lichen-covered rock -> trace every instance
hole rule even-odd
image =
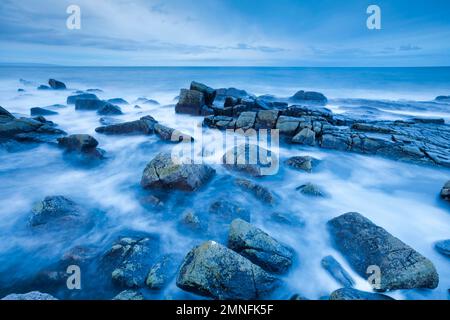
[[[144,296],[139,291],[131,290],[124,290],[114,297],[112,300],[134,301],[137,301],[144,300]]]
[[[268,204],[273,205],[276,203],[276,199],[274,195],[271,191],[264,187],[258,184],[246,179],[237,178],[234,182],[236,185],[242,189],[251,193],[258,199]]]
[[[241,219],[236,219],[231,224],[228,239],[228,247],[247,258],[264,269],[269,272],[282,274],[287,272],[292,265],[294,257],[294,253],[293,249],[279,242],[260,229]]]
[[[214,89],[209,87],[204,84],[193,81],[190,86],[190,90],[194,90],[202,93],[204,97],[205,103],[205,105],[210,106],[212,106],[215,99],[217,93]]]
[[[208,241],[190,251],[185,258],[181,266],[177,279],[177,286],[184,290],[215,299],[230,300],[238,300],[261,299],[267,296],[277,287],[279,280],[245,258],[233,251],[213,241]]]
[[[53,223],[59,222],[62,223],[67,222],[71,222],[78,223],[86,220],[86,214],[76,203],[69,199],[63,196],[48,196],[42,201],[37,203],[32,210],[32,215],[30,219],[30,225],[34,227],[52,222]]]
[[[175,107],[176,114],[177,113],[196,115],[201,115],[202,109],[205,104],[205,98],[203,93],[197,90],[193,90],[181,89],[180,94],[179,100]]]
[[[58,299],[51,295],[46,293],[42,293],[37,291],[32,291],[34,292],[30,292],[23,294],[12,294],[8,295],[1,299],[2,300],[31,300],[35,301],[40,300],[58,300]]]
[[[355,283],[351,276],[348,273],[341,265],[333,256],[325,256],[321,261],[321,266],[339,283],[345,287],[353,287]]]
[[[381,294],[377,293],[365,292],[351,288],[341,288],[331,293],[329,300],[394,300],[394,299],[386,295]]]
[[[316,142],[316,135],[314,131],[308,128],[304,128],[299,132],[291,139],[292,143],[301,144],[312,146],[315,146]]]
[[[435,245],[436,250],[440,253],[448,257],[450,257],[450,239],[446,240],[444,240],[436,242]]]
[[[275,174],[278,170],[279,166],[278,154],[271,153],[267,150],[257,145],[251,144],[242,144],[232,148],[225,153],[222,158],[223,164],[227,169],[244,172],[252,176],[258,177]]]
[[[302,170],[310,173],[312,170],[317,164],[319,160],[309,156],[295,156],[286,160],[285,164],[295,169]]]
[[[440,194],[441,198],[447,201],[450,201],[450,181],[449,181],[445,183],[445,184],[441,190]]]
[[[347,213],[329,221],[328,226],[332,237],[336,246],[345,257],[358,274],[363,277],[367,277],[366,273],[369,266],[378,266],[381,271],[381,276],[380,291],[402,289],[425,288],[433,289],[437,287],[439,281],[439,277],[435,268],[432,262],[413,249],[396,238],[386,231],[358,213]]]
[[[146,283],[147,287],[153,290],[159,290],[164,288],[175,276],[178,270],[179,262],[178,256],[174,254],[168,254],[161,257],[151,268],[146,279]]]
[[[147,166],[144,171],[141,181],[141,186],[145,188],[152,188],[175,189],[186,191],[194,191],[198,189],[208,182],[212,178],[216,171],[209,166],[204,164],[186,164],[176,157],[172,158],[172,154],[162,152],[157,155]]]

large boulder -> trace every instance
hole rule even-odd
[[[216,96],[217,92],[213,89],[209,87],[204,84],[193,81],[190,86],[190,90],[194,90],[202,93],[204,97],[205,101],[205,105],[210,106],[212,106]]]
[[[66,85],[62,82],[54,79],[49,79],[49,81],[48,82],[50,87],[55,90],[62,90],[66,89]]]
[[[87,134],[76,134],[65,137],[57,138],[59,146],[63,147],[67,152],[72,153],[77,153],[88,156],[94,158],[102,159],[104,155],[103,150],[97,148],[99,142],[95,138]]]
[[[262,111],[258,111],[255,124],[255,129],[272,129],[276,127],[277,119],[278,119],[279,111],[277,110],[260,110]]]
[[[154,127],[155,134],[162,140],[172,142],[192,142],[194,139],[190,136],[181,132],[178,130],[156,123]]]
[[[177,113],[196,115],[201,115],[203,106],[205,105],[205,98],[203,93],[197,90],[193,90],[181,89],[180,94],[179,100],[175,107],[176,114]]]
[[[276,130],[277,128],[281,134],[285,135],[292,136],[296,133],[299,126],[300,122],[299,118],[292,117],[286,116],[280,116],[278,119],[276,126]]]
[[[80,99],[82,99],[89,100],[87,99],[95,100],[99,100],[99,99],[95,94],[87,93],[80,93],[82,94],[73,95],[68,97],[67,100],[67,104],[76,104],[76,101]]]
[[[34,292],[30,292],[23,294],[10,294],[1,299],[2,300],[31,300],[35,301],[40,300],[58,300],[58,299],[51,295],[46,293],[42,293],[37,291],[32,291]]]
[[[174,159],[170,153],[161,152],[145,167],[141,181],[141,186],[144,188],[155,189],[153,188],[174,189],[189,191],[194,191],[198,189],[208,182],[212,178],[216,171],[209,166],[204,164],[188,164],[182,163],[181,159],[175,158]]]
[[[177,279],[177,286],[184,290],[215,299],[230,300],[235,300],[260,299],[266,297],[277,287],[279,280],[245,258],[233,251],[213,241],[208,241],[190,251],[185,258],[181,266]]]
[[[217,99],[223,100],[227,98],[225,97],[232,97],[238,99],[246,98],[252,95],[249,94],[249,93],[244,90],[233,88],[220,88],[216,90],[217,94]]]
[[[368,267],[373,266],[379,267],[381,271],[381,281],[379,291],[401,289],[426,288],[435,289],[438,285],[439,277],[435,268],[432,262],[410,247],[398,239],[393,236],[384,229],[376,225],[368,219],[358,213],[347,213],[328,221],[329,230],[336,246],[346,258],[358,274],[365,278],[367,277]]]
[[[155,125],[158,122],[150,116],[146,116],[139,120],[108,125],[96,128],[95,131],[99,133],[110,135],[137,134],[141,134],[148,135],[154,133]]]
[[[327,99],[322,93],[305,91],[301,90],[294,94],[290,99],[291,101],[296,102],[310,102],[314,103],[325,104],[327,103]]]
[[[236,219],[231,223],[228,240],[228,247],[240,254],[269,272],[281,274],[286,273],[292,265],[294,257],[294,253],[293,249],[279,242],[260,229],[241,219]]]
[[[122,115],[123,113],[120,107],[112,104],[111,103],[107,103],[105,104],[97,110],[97,114],[102,115]]]
[[[102,108],[102,107],[108,103],[102,100],[94,99],[90,99],[80,98],[75,100],[75,110],[79,110],[96,111]]]
[[[236,128],[239,129],[247,130],[253,128],[255,124],[256,118],[256,112],[251,112],[247,111],[249,112],[243,112],[241,113],[236,121]]]
[[[436,242],[435,245],[436,250],[443,255],[450,257],[450,239],[446,240],[444,240]]]
[[[257,145],[251,144],[242,144],[232,148],[225,153],[222,158],[224,166],[229,169],[244,172],[252,176],[258,177],[275,174],[278,170],[279,161],[278,160],[278,155],[274,153],[269,153],[269,151]]]
[[[331,293],[329,300],[394,300],[394,299],[386,295],[381,294],[377,293],[365,292],[351,288],[341,288]]]
[[[353,279],[348,273],[341,265],[333,256],[325,256],[321,261],[321,266],[340,284],[345,287],[353,287],[355,283]]]

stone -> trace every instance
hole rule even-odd
[[[247,191],[251,193],[256,197],[254,198],[261,200],[261,201],[270,205],[274,205],[276,203],[276,199],[272,192],[266,188],[258,184],[246,179],[244,179],[238,178],[234,180],[234,183],[243,190]]]
[[[440,253],[445,256],[450,257],[450,239],[446,240],[444,240],[436,242],[435,245],[435,249]]]
[[[229,226],[233,220],[237,219],[241,219],[250,222],[251,218],[251,213],[246,209],[239,203],[231,201],[225,200],[219,200],[212,202],[208,210],[207,223],[207,229],[208,233],[221,238],[227,234]]]
[[[204,185],[214,176],[215,172],[210,166],[202,164],[190,164],[182,163],[181,159],[174,157],[169,153],[162,152],[157,155],[147,166],[144,171],[141,181],[141,186],[144,188],[155,189],[153,188],[176,189],[186,191],[195,191]]]
[[[340,284],[345,287],[353,287],[355,284],[355,282],[349,274],[333,256],[325,256],[321,261],[321,266]]]
[[[236,121],[236,128],[241,128],[239,129],[247,130],[253,128],[255,124],[256,118],[256,112],[242,112]]]
[[[43,201],[37,203],[32,210],[32,214],[30,220],[30,225],[33,227],[46,224],[50,222],[61,221],[80,221],[85,219],[84,212],[76,203],[69,199],[63,196],[50,196],[46,197]]]
[[[134,301],[137,301],[144,300],[144,296],[139,291],[131,290],[124,290],[114,297],[112,300]]]
[[[313,102],[322,104],[326,104],[327,103],[327,99],[322,93],[316,92],[310,92],[301,90],[294,94],[290,99],[291,101],[300,102]]]
[[[217,92],[213,89],[201,83],[200,83],[193,81],[190,86],[190,90],[192,90],[200,92],[204,95],[205,105],[209,106],[209,107],[213,105]]]
[[[331,293],[329,300],[394,300],[394,299],[386,295],[375,293],[365,292],[351,288],[341,288]]]
[[[255,129],[272,129],[276,127],[279,111],[277,110],[260,110],[262,111],[258,111],[255,124]]]
[[[294,254],[293,249],[279,242],[260,229],[241,219],[236,219],[231,224],[228,239],[228,247],[245,257],[268,272],[280,274],[286,273],[293,264]]]
[[[68,97],[67,100],[67,104],[76,104],[76,101],[80,99],[83,100],[98,100],[100,99],[96,96],[98,95],[87,93],[80,93],[82,94],[73,95]]]
[[[111,98],[113,99],[109,99],[105,102],[115,105],[128,105],[129,103],[125,100],[122,98]]]
[[[119,123],[96,128],[95,132],[110,135],[138,134],[142,134],[146,135],[153,134],[155,125],[158,122],[152,118],[147,116],[135,121]]]
[[[161,104],[157,101],[152,99],[148,99],[143,97],[139,98],[138,98],[135,103],[140,104],[157,105]]]
[[[249,93],[244,90],[242,90],[234,88],[221,88],[216,90],[217,96],[216,94],[217,99],[223,100],[227,98],[225,97],[232,97],[237,99],[249,97],[250,95]]]
[[[443,200],[450,201],[450,181],[447,181],[441,190],[440,195],[440,196]]]
[[[58,299],[51,295],[46,293],[42,293],[37,291],[32,291],[34,292],[30,292],[23,294],[10,294],[1,299],[2,300],[31,300],[35,301],[40,300],[58,300]]]
[[[309,156],[295,156],[290,158],[285,161],[285,164],[295,169],[305,171],[309,173],[311,173],[314,167],[318,164],[319,160]]]
[[[182,263],[177,279],[177,286],[182,289],[190,292],[215,299],[228,300],[250,300],[261,299],[269,295],[279,285],[279,280],[245,258],[233,251],[214,241],[208,241],[196,247],[189,252]]]
[[[39,85],[37,88],[37,90],[49,90],[52,88],[46,85]]]
[[[307,196],[318,197],[325,197],[325,192],[318,186],[312,183],[307,183],[305,184],[300,186],[296,188],[296,190]]]
[[[66,89],[66,85],[62,82],[54,79],[49,79],[49,81],[48,82],[50,87],[55,90],[62,90]]]
[[[75,110],[79,110],[96,111],[100,109],[106,104],[108,104],[104,101],[95,99],[90,99],[80,98],[75,100]]]
[[[300,123],[299,118],[291,117],[281,115],[283,116],[279,116],[278,121],[277,119],[276,129],[278,129],[280,133],[280,134],[285,135],[292,136],[296,133]]]
[[[225,153],[222,158],[224,166],[230,170],[240,171],[255,177],[258,177],[275,174],[278,170],[278,155],[274,154],[263,148],[253,144],[242,144],[233,148],[232,148]]]
[[[97,110],[97,114],[102,115],[122,115],[123,113],[120,107],[117,106],[110,103],[107,103],[105,104]]]
[[[3,122],[8,122],[16,118],[8,111],[2,107],[0,105],[0,123]]]
[[[233,107],[237,105],[238,103],[238,99],[234,97],[229,96],[225,98],[224,104],[224,108],[231,107]]]
[[[41,116],[39,115],[45,116],[52,115],[56,115],[59,113],[54,111],[53,111],[38,107],[33,107],[35,108],[31,108],[30,111],[31,116]]]
[[[176,114],[177,113],[195,115],[201,115],[202,109],[205,104],[205,98],[203,93],[199,91],[193,90],[181,89],[180,94],[179,100],[175,107]]]
[[[85,159],[91,158],[92,159],[104,159],[104,151],[96,147],[99,145],[97,140],[91,136],[86,134],[76,134],[65,137],[57,138],[58,145],[62,147],[69,153],[77,153],[81,155],[86,157]]]
[[[393,236],[384,229],[376,225],[371,221],[358,213],[347,213],[329,221],[328,225],[331,236],[337,248],[345,257],[350,264],[360,276],[367,278],[367,270],[369,266],[378,266],[381,271],[381,283],[378,291],[382,291],[402,289],[427,288],[432,289],[437,288],[439,281],[439,277],[436,270],[432,262],[410,247],[398,239]]]
[[[203,121],[203,125],[212,128],[216,128],[220,130],[232,129],[236,129],[235,128],[236,121],[231,117],[223,116],[206,116]]]
[[[179,131],[175,129],[167,127],[158,123],[157,122],[154,126],[154,131],[157,136],[161,139],[165,141],[176,142],[192,142],[194,139],[190,136]]]
[[[146,284],[149,289],[156,290],[160,290],[167,286],[172,279],[176,276],[178,270],[179,262],[177,256],[173,254],[168,254],[161,257],[151,268],[146,279]]]
[[[435,98],[436,101],[445,102],[450,102],[450,96],[439,96]]]
[[[304,128],[297,134],[291,139],[292,143],[298,144],[302,144],[311,146],[315,146],[316,142],[315,135],[316,137],[315,132],[308,128]]]

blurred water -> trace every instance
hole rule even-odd
[[[94,129],[100,125],[96,112],[76,112],[72,106],[55,110],[60,114],[47,117],[69,133],[88,133],[96,138],[110,157],[102,166],[91,168],[80,168],[66,161],[59,149],[46,145],[14,153],[0,152],[0,285],[29,276],[59,257],[74,244],[109,245],[111,235],[126,229],[155,232],[161,235],[165,251],[183,255],[202,240],[180,231],[176,223],[184,209],[203,210],[216,199],[232,199],[239,201],[252,212],[252,221],[274,237],[287,243],[296,249],[298,261],[286,278],[287,286],[275,294],[275,298],[287,298],[294,293],[300,293],[314,300],[340,287],[320,266],[320,259],[331,253],[351,272],[343,257],[331,247],[325,224],[331,218],[349,211],[358,211],[433,261],[440,276],[440,287],[435,290],[396,291],[391,296],[403,299],[446,299],[450,281],[450,262],[432,249],[435,241],[450,238],[450,207],[438,199],[438,194],[443,184],[450,179],[450,171],[446,169],[417,166],[374,157],[320,150],[315,148],[282,145],[280,150],[281,162],[293,155],[310,155],[322,160],[313,174],[294,171],[282,166],[277,175],[261,178],[259,183],[272,189],[280,199],[280,205],[272,210],[233,187],[224,168],[217,167],[217,176],[206,188],[188,196],[176,193],[167,202],[163,212],[143,206],[139,199],[142,194],[139,183],[145,165],[159,152],[173,146],[159,142],[155,136],[106,136],[97,134]],[[192,135],[203,118],[175,114],[172,103],[180,88],[188,87],[191,80],[202,81],[213,87],[236,87],[255,94],[272,94],[283,97],[289,96],[301,89],[321,91],[331,99],[329,107],[339,111],[343,103],[340,99],[409,100],[410,106],[388,111],[391,117],[413,114],[450,117],[444,106],[424,105],[419,101],[432,101],[437,95],[450,95],[450,68],[409,68],[387,69],[341,68],[66,68],[1,67],[0,72],[0,105],[17,114],[29,114],[30,107],[44,107],[55,104],[64,104],[73,90],[95,88],[104,90],[97,95],[103,99],[120,97],[130,102],[130,106],[121,106],[126,115],[118,117],[122,121],[134,120],[149,114],[162,123]],[[75,241],[67,242],[40,234],[30,234],[26,226],[33,204],[46,196],[58,194],[66,195],[84,206],[100,210],[104,216],[101,224]],[[268,218],[273,210],[304,219],[305,227],[286,227],[275,224]],[[307,182],[313,182],[323,187],[329,196],[323,199],[309,198],[300,195],[294,188]],[[70,88],[66,91],[35,91],[38,84],[45,83],[49,77],[64,81]],[[209,129],[203,138],[209,148],[221,143],[222,133]],[[155,298],[176,298],[185,296],[173,283]],[[139,96],[161,101],[161,106],[141,105],[142,109],[134,109],[134,102]],[[369,290],[369,285],[352,271],[360,289]],[[34,82],[33,86],[25,86],[19,82],[20,78]],[[17,93],[18,88],[26,88],[26,93]]]

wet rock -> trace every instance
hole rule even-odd
[[[165,141],[176,142],[192,142],[194,139],[190,136],[179,131],[175,129],[156,123],[154,127],[154,131],[157,136],[161,139]]]
[[[206,219],[205,218],[207,226],[206,225],[207,234],[214,236],[219,239],[223,239],[227,236],[229,227],[232,221],[236,219],[241,219],[250,222],[251,216],[250,212],[239,203],[237,202],[225,200],[217,200],[210,205]],[[201,228],[204,228],[204,224],[203,219],[199,222],[201,223]]]
[[[107,103],[105,104],[97,110],[97,114],[102,115],[122,115],[123,113],[120,107],[117,106],[110,103]]]
[[[176,157],[172,158],[172,154],[162,152],[157,155],[147,166],[144,171],[141,181],[141,187],[150,189],[154,188],[175,189],[186,191],[195,191],[204,185],[212,178],[216,171],[209,166],[202,164],[186,164]]]
[[[39,85],[37,88],[37,90],[49,90],[52,88],[46,85]]]
[[[368,219],[357,213],[347,213],[329,221],[328,224],[329,230],[336,246],[345,257],[358,274],[365,278],[368,267],[374,265],[380,268],[382,276],[381,278],[380,291],[402,289],[425,288],[433,289],[437,287],[439,281],[439,277],[432,262],[393,236],[384,229],[376,225]]]
[[[257,115],[255,125],[255,129],[271,129],[276,127],[279,111],[277,110],[262,110],[257,113]]]
[[[341,265],[333,256],[325,256],[321,261],[321,266],[339,283],[345,287],[352,287],[356,284],[352,278],[348,273]]]
[[[57,138],[59,146],[65,148],[67,152],[74,152],[79,153],[95,158],[102,159],[104,155],[103,156],[103,151],[97,148],[98,144],[97,140],[91,136],[86,134],[76,134],[65,137]]]
[[[30,225],[34,227],[46,224],[50,222],[78,222],[82,221],[86,219],[86,214],[76,203],[69,199],[63,196],[48,196],[42,201],[37,203],[32,210],[32,215],[30,219]]]
[[[102,93],[103,91],[103,90],[96,88],[90,88],[92,89],[87,89],[86,92],[93,93]]]
[[[450,238],[449,240],[445,240],[439,241],[435,243],[435,249],[440,253],[448,257],[450,257]]]
[[[450,181],[447,181],[444,186],[441,190],[440,197],[441,195],[441,198],[447,201],[450,201]]]
[[[228,240],[228,247],[245,257],[268,272],[282,274],[287,272],[292,265],[294,257],[294,253],[293,249],[271,237],[266,233],[247,222],[240,219],[236,219],[231,223]]]
[[[326,104],[327,103],[327,99],[322,93],[316,92],[310,92],[301,90],[294,94],[290,99],[291,101],[298,102],[311,102],[315,103]]]
[[[265,297],[273,291],[279,283],[278,279],[266,272],[262,269],[237,253],[213,241],[208,241],[190,251],[185,258],[181,266],[177,279],[177,286],[184,290],[200,295],[217,299],[232,300],[260,299]]]
[[[273,205],[276,203],[276,199],[272,192],[266,188],[258,184],[246,179],[242,179],[238,178],[239,179],[235,179],[234,183],[243,190],[247,191],[251,193],[258,199],[268,204]]]
[[[144,300],[144,296],[139,291],[131,290],[125,290],[121,292],[112,299],[113,300],[134,301]]]
[[[55,90],[62,90],[66,89],[66,85],[62,82],[54,79],[49,79],[48,84],[49,82],[50,87]]]
[[[77,100],[98,100],[100,99],[96,96],[98,95],[87,93],[80,93],[82,94],[73,95],[68,97],[67,100],[67,104],[76,104]]]
[[[154,133],[154,128],[157,121],[151,117],[147,116],[135,121],[119,123],[96,128],[95,131],[99,133],[111,135],[136,134],[142,134],[146,135]]]
[[[236,128],[241,128],[239,129],[247,130],[254,127],[256,119],[256,112],[242,112],[236,121]]]
[[[196,115],[201,115],[202,109],[205,104],[205,98],[203,93],[199,91],[193,90],[181,89],[180,94],[179,100],[175,107],[176,113]]]
[[[14,119],[16,118],[8,111],[2,107],[0,105],[0,123],[8,122]]]
[[[381,133],[388,134],[394,134],[397,132],[396,131],[390,128],[368,123],[356,123],[352,124],[351,128],[358,131],[367,132]]]
[[[107,126],[115,124],[124,123],[121,120],[113,117],[101,117],[99,120],[99,121],[103,126]]]
[[[41,300],[58,300],[58,299],[49,294],[36,291],[35,291],[23,294],[12,294],[8,295],[1,299],[2,300],[34,300],[32,301]]]
[[[307,196],[318,197],[325,197],[325,192],[318,186],[314,184],[310,183],[306,183],[306,184],[300,186],[296,188],[296,190]]]
[[[244,172],[252,176],[259,177],[276,173],[278,170],[278,155],[274,154],[263,148],[252,144],[242,144],[231,149],[224,154],[222,158],[224,166],[229,169]]]
[[[187,210],[182,216],[180,223],[185,227],[192,231],[198,231],[202,229],[202,226],[199,218],[193,211]]]
[[[386,295],[381,294],[377,293],[373,293],[360,291],[352,288],[341,288],[331,293],[329,300],[394,300],[394,299]]]
[[[428,118],[413,118],[410,120],[416,123],[434,124],[445,124],[445,120],[442,118],[432,118],[426,117]]]
[[[221,88],[216,90],[217,94],[217,99],[223,100],[227,98],[225,97],[232,97],[237,99],[241,98],[245,98],[251,96],[251,95],[244,90],[237,89],[235,88]]]
[[[141,104],[154,105],[158,105],[161,104],[157,101],[152,99],[148,99],[143,97],[136,99],[136,103]]]
[[[262,110],[273,111],[271,106],[270,103],[267,102],[261,99],[255,99],[254,102],[254,107],[259,110]]]
[[[290,226],[300,227],[304,227],[305,225],[305,221],[299,218],[294,214],[292,213],[276,212],[272,212],[270,216],[271,221],[276,222],[274,223]]]
[[[236,121],[232,117],[222,116],[208,116],[204,118],[203,125],[212,128],[216,128],[220,130],[233,129],[235,129]]]
[[[144,287],[148,272],[155,262],[159,255],[160,247],[160,238],[156,235],[145,235],[147,236],[124,237],[120,239],[112,245],[111,249],[102,256],[100,263],[102,271],[109,273],[114,284],[120,287],[135,288]]]
[[[96,111],[100,109],[107,104],[105,101],[94,99],[88,99],[80,98],[75,101],[75,110],[79,110]]]
[[[129,103],[125,100],[122,98],[111,98],[113,99],[109,99],[105,102],[115,105],[128,105]]]
[[[225,98],[224,107],[225,108],[229,107],[233,107],[237,105],[238,103],[238,99],[234,97],[229,96]]]
[[[276,129],[278,129],[280,133],[285,135],[292,136],[296,133],[300,123],[299,118],[292,117],[286,116],[280,116],[278,119],[276,126]]]
[[[295,169],[300,170],[302,170],[311,173],[313,168],[319,163],[319,160],[309,156],[295,156],[290,158],[285,161],[285,164]]]
[[[35,108],[31,108],[30,111],[31,116],[36,116],[43,115],[41,116],[52,115],[56,115],[59,113],[54,111],[53,111],[38,107],[33,107]]]
[[[201,112],[201,116],[213,116],[215,113],[214,109],[211,108],[205,105],[205,106],[202,107]]]
[[[315,135],[316,137],[315,132],[308,128],[304,128],[297,134],[292,138],[292,143],[301,144],[312,146],[315,146],[316,142]],[[325,143],[321,142],[326,146],[327,145],[327,141],[325,137]]]
[[[176,254],[169,254],[161,257],[151,268],[146,279],[146,283],[147,287],[153,290],[160,290],[167,286],[177,273],[179,264],[180,262]]]
[[[443,102],[450,102],[450,96],[439,96],[435,98],[436,101]]]
[[[212,106],[216,96],[217,92],[213,89],[201,83],[200,83],[193,81],[190,86],[190,90],[197,91],[202,93],[204,97],[205,105],[210,106]]]

